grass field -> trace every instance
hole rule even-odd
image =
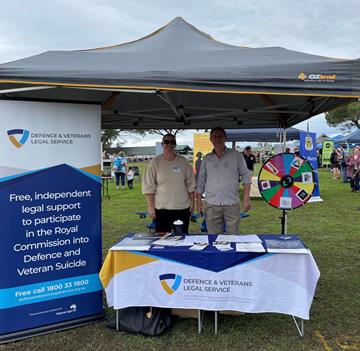
[[[351,193],[349,185],[332,180],[328,170],[320,170],[320,189],[323,202],[310,204],[289,213],[288,226],[289,233],[299,234],[311,249],[321,273],[316,296],[312,306],[310,320],[305,322],[305,339],[300,339],[289,316],[276,314],[248,314],[241,316],[219,316],[219,335],[213,335],[213,314],[206,315],[203,334],[197,335],[197,321],[190,319],[180,319],[175,322],[173,327],[163,336],[151,338],[117,332],[106,327],[106,320],[95,324],[25,340],[0,346],[0,350],[145,350],[205,350],[288,350],[360,350],[360,266],[359,262],[360,206],[360,194]],[[144,224],[134,212],[147,209],[145,199],[141,192],[139,180],[135,177],[135,190],[126,189],[116,192],[114,183],[110,183],[111,200],[103,200],[103,259],[111,245],[116,242],[128,231],[144,231]],[[242,220],[241,233],[279,233],[281,229],[279,217],[281,212],[265,203],[261,198],[252,201],[251,217]],[[191,232],[198,232],[198,226],[192,223]],[[106,308],[107,317],[111,317],[113,312]],[[141,172],[144,165],[140,165]]]

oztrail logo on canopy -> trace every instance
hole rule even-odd
[[[301,80],[305,82],[335,82],[336,80],[337,75],[335,74],[323,74],[313,73],[307,74],[303,72],[300,72],[297,77]]]
[[[23,146],[27,141],[29,137],[30,133],[28,130],[22,129],[10,129],[12,130],[8,130],[7,133],[9,139],[16,148],[19,148]]]
[[[165,291],[170,295],[171,295],[179,288],[182,278],[182,276],[177,274],[169,273],[165,274],[163,274],[159,276],[159,279],[162,286]]]

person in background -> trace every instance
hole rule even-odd
[[[256,159],[255,155],[253,155],[251,151],[251,147],[250,146],[246,146],[243,152],[243,155],[247,165],[247,167],[253,174],[254,170],[254,166],[256,162]]]
[[[240,214],[239,183],[240,177],[243,185],[243,203],[244,211],[248,211],[251,207],[250,200],[251,173],[248,169],[243,155],[235,150],[226,148],[225,144],[226,140],[226,131],[221,127],[216,127],[211,130],[210,135],[210,139],[214,147],[213,151],[205,156],[202,162],[199,177],[197,183],[197,203],[198,213],[202,213],[202,194],[205,194],[205,207],[207,227],[208,233],[213,233],[218,234],[223,233],[224,226],[226,225],[226,233],[231,234],[239,234]]]
[[[317,159],[318,167],[322,166],[321,165],[321,157],[320,150],[322,149],[317,149]]]
[[[195,162],[195,180],[197,181],[200,170],[202,159],[203,155],[201,151],[197,152],[196,157],[197,158]]]
[[[113,168],[115,174],[116,182],[116,190],[119,190],[120,180],[121,180],[122,189],[125,189],[125,179],[127,171],[127,161],[125,157],[125,153],[122,151],[120,151],[116,158],[115,157]]]
[[[339,154],[339,161],[341,174],[343,183],[347,183],[348,181],[347,172],[346,157],[344,149],[341,146],[338,150]]]
[[[360,188],[359,182],[360,176],[360,151],[359,147],[354,147],[351,154],[346,160],[347,168],[347,175],[350,179],[350,183],[351,191],[354,192],[359,192]]]
[[[285,152],[286,153],[290,153],[291,152],[289,147],[286,147]]]
[[[333,171],[333,178],[331,179],[335,180],[340,178],[339,161],[339,153],[337,149],[335,148],[331,154],[330,157],[331,166]]]
[[[299,148],[295,146],[294,149],[294,155],[297,156],[301,156],[300,153],[300,152]]]
[[[176,143],[175,135],[167,134],[162,138],[163,153],[150,161],[148,167],[146,168],[142,182],[142,193],[146,195],[148,206],[148,213],[151,218],[155,219],[156,232],[170,232],[173,228],[173,222],[180,219],[183,223],[183,233],[188,233],[190,216],[194,209],[195,201],[195,190],[196,184],[193,169],[185,158],[175,153]]]
[[[132,168],[133,167],[129,167],[129,169],[127,175],[127,182],[129,189],[133,189],[133,182],[134,176],[134,172]]]

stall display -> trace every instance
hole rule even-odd
[[[282,153],[274,156],[266,161],[259,172],[258,181],[258,185],[260,193],[264,200],[271,205],[282,210],[281,224],[282,228],[282,234],[287,234],[287,210],[295,209],[305,204],[310,199],[315,188],[315,176],[314,171],[310,163],[299,155],[291,153]]]
[[[244,235],[192,235],[152,237],[147,233],[130,233],[109,250],[99,275],[105,291],[108,306],[116,310],[116,330],[121,329],[119,312],[125,308],[147,306],[182,309],[215,311],[215,334],[218,330],[217,311],[228,310],[249,313],[280,313],[292,316],[300,336],[304,337],[304,321],[310,318],[309,312],[320,273],[311,252],[297,235],[256,234]],[[202,318],[198,312],[198,333],[202,331]],[[282,268],[291,266],[291,270]]]
[[[271,205],[277,208],[285,210],[295,209],[305,204],[310,198],[315,186],[315,180],[313,168],[308,161],[301,157],[292,153],[284,153],[276,155],[265,162],[259,173],[258,182],[260,193],[264,200]]]

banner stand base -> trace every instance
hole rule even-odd
[[[313,196],[309,199],[308,203],[321,202],[323,202],[323,199],[320,198],[320,196]]]
[[[0,345],[3,344],[28,338],[41,335],[73,328],[90,324],[105,318],[105,313],[101,313],[99,314],[93,315],[85,317],[63,322],[39,327],[6,334],[0,335]]]

